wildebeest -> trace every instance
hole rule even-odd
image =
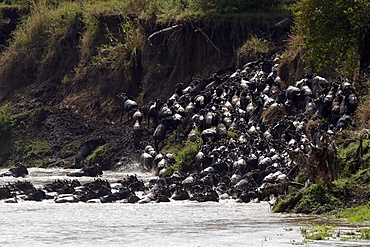
[[[163,141],[165,138],[167,131],[170,127],[170,120],[167,118],[163,119],[162,119],[161,123],[158,125],[153,134],[154,139],[155,143],[155,147],[156,151],[159,151],[159,143]]]
[[[283,36],[288,33],[289,33],[291,28],[294,23],[294,20],[291,16],[280,21],[274,25],[274,27],[272,35],[272,39],[276,41],[278,41]]]
[[[103,174],[101,166],[99,164],[95,164],[95,165],[87,167],[83,167],[80,171],[68,174],[68,176],[77,177],[87,176],[90,177],[96,177]]]
[[[148,153],[144,152],[140,157],[140,163],[143,168],[147,170],[150,170],[152,168],[154,159],[153,156]]]
[[[96,137],[98,138],[91,139],[86,141],[80,145],[80,148],[78,152],[75,156],[75,166],[79,166],[81,161],[82,161],[91,154],[94,150],[100,146],[104,145],[106,143],[104,139],[100,136]]]
[[[11,192],[9,188],[5,186],[1,186],[3,187],[0,187],[0,200],[6,199],[11,197]]]
[[[137,110],[138,106],[138,104],[134,101],[128,98],[128,97],[125,93],[121,93],[117,95],[120,99],[121,97],[121,122],[122,120],[124,111],[125,113],[126,111],[129,115],[129,120],[131,117],[130,113],[131,114],[132,114]]]
[[[159,112],[164,104],[164,101],[159,99],[157,99],[157,100],[150,103],[147,108],[145,112],[143,113],[146,115],[147,119],[147,127],[149,127],[151,117],[154,124],[155,128],[158,124],[158,118]]]
[[[7,176],[20,177],[24,177],[24,176],[29,174],[28,170],[27,169],[21,162],[17,163],[16,167],[12,168],[10,168],[7,172],[0,174],[0,177]]]
[[[164,123],[160,123],[157,127],[153,134],[154,139],[155,143],[155,147],[158,152],[159,150],[159,143],[163,141],[165,137],[167,131],[167,127]]]

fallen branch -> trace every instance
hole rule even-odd
[[[220,49],[216,46],[208,36],[207,34],[203,32],[201,28],[197,27],[195,31],[195,32],[199,32],[205,36],[206,38],[206,42],[210,42],[211,45],[216,49],[218,53],[221,53]],[[223,54],[227,55],[226,53],[222,52]]]
[[[151,46],[153,46],[153,45],[150,40],[155,36],[162,33],[166,32],[171,31],[180,27],[184,27],[183,26],[182,24],[178,24],[167,28],[162,29],[153,33],[149,36],[147,40],[149,41]]]

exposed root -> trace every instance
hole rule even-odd
[[[153,46],[152,42],[151,44],[151,39],[155,36],[165,32],[167,32],[183,27],[183,25],[182,24],[178,24],[167,28],[162,29],[153,33],[149,36],[147,40],[148,40],[151,46]]]

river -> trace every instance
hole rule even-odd
[[[104,204],[96,203],[85,203],[57,204],[50,200],[40,202],[26,201],[15,204],[8,204],[0,202],[0,246],[43,246],[47,245],[84,246],[229,246],[370,246],[370,241],[356,240],[341,241],[341,237],[331,238],[327,240],[305,242],[301,230],[306,228],[313,224],[325,223],[336,226],[337,232],[355,232],[359,226],[349,224],[322,216],[291,214],[275,214],[271,213],[268,203],[237,203],[232,200],[224,200],[217,203],[213,202],[201,203],[186,201],[175,201],[168,203],[135,204],[115,203]],[[37,186],[55,179],[69,179],[64,175],[71,170],[30,168],[30,175],[19,180],[29,180]],[[134,173],[144,180],[151,178],[152,174],[125,170],[104,172],[103,178],[113,182],[129,173]],[[16,178],[0,178],[0,184],[16,181]],[[81,178],[81,182],[89,181],[93,178]]]

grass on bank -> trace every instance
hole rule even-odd
[[[194,163],[194,158],[199,151],[201,146],[203,145],[202,139],[200,137],[199,131],[196,130],[196,141],[181,141],[184,139],[178,135],[179,131],[175,131],[167,138],[166,142],[167,144],[163,147],[162,152],[165,153],[170,153],[174,155],[175,160],[175,164],[167,168],[165,172],[161,176],[170,176],[176,171],[189,172],[193,172],[198,169]]]
[[[367,204],[358,206],[344,210],[336,212],[335,215],[341,218],[345,218],[350,222],[361,222],[370,221],[370,205],[369,203]]]
[[[9,155],[12,146],[11,137],[11,130],[12,120],[10,112],[10,104],[6,104],[0,107],[0,164],[2,164],[7,161],[6,160]]]
[[[185,18],[187,16],[223,15],[229,15],[245,13],[253,14],[254,13],[269,13],[271,14],[284,11],[288,11],[293,1],[281,0],[251,0],[247,1],[239,0],[183,0],[181,1],[173,0],[92,0],[75,0],[74,3],[85,6],[88,12],[100,11],[107,12],[129,13],[143,16],[169,19]],[[33,8],[40,5],[57,8],[67,2],[72,2],[68,0],[5,0],[0,4],[4,6],[21,6],[24,8]]]
[[[301,233],[304,237],[305,238],[305,242],[319,240],[325,240],[330,238],[333,237],[334,231],[334,226],[330,226],[322,224],[319,225],[309,226],[305,228],[301,229]]]
[[[314,241],[319,241],[331,239],[339,239],[340,241],[359,240],[370,240],[370,228],[366,227],[362,227],[354,230],[341,229],[332,225],[322,224],[318,224],[316,225],[309,225],[301,228],[301,233],[304,238],[304,242],[308,243]]]

